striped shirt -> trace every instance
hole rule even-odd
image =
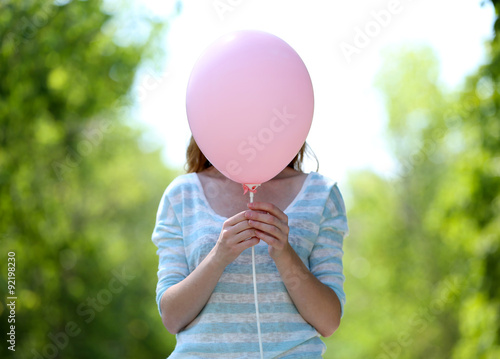
[[[241,253],[238,258],[226,267],[206,305],[194,320],[183,330],[176,335],[177,345],[169,358],[260,358],[252,280],[251,253],[250,248]],[[201,262],[214,247],[226,218],[215,213],[208,202],[197,174],[191,173],[177,177],[167,188],[162,197],[159,207],[152,239],[158,248],[159,264],[156,299],[161,316],[160,298],[167,289],[187,277]],[[342,260],[344,238],[348,231],[344,203],[336,183],[315,172],[311,172],[307,176],[300,191],[286,210],[289,226],[289,243],[312,273],[323,283],[333,289],[339,298],[343,315],[345,300],[343,288],[344,280]],[[255,252],[259,309],[264,353],[266,358],[321,358],[326,348],[317,331],[302,318],[290,297],[264,242],[260,241],[255,247]]]

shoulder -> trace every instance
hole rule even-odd
[[[337,185],[337,182],[332,179],[317,172],[311,172],[310,175],[310,183],[315,186],[322,187],[326,189],[330,189]]]
[[[199,181],[196,173],[187,173],[189,174],[184,174],[177,177],[168,185],[164,193],[164,197],[177,197],[184,194],[199,191]]]
[[[193,200],[200,197],[199,190],[198,179],[195,173],[187,173],[189,174],[184,174],[177,177],[169,183],[163,194],[161,199],[157,216],[167,216],[173,213],[177,216],[180,222],[181,215],[185,208],[191,208],[193,205]]]
[[[329,194],[332,192],[336,192],[340,196],[340,191],[338,187],[337,182],[332,179],[317,172],[311,172],[309,175],[308,187],[309,187],[317,191],[322,192]]]
[[[344,202],[343,197],[336,181],[328,177],[316,172],[311,172],[310,177],[308,184],[308,190],[317,194],[317,195],[325,200],[325,205],[333,205],[341,212],[345,212],[345,206]]]

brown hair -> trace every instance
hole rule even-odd
[[[199,148],[192,135],[189,144],[187,148],[186,155],[187,162],[185,167],[187,173],[200,172],[212,166],[212,165],[204,155]],[[316,172],[319,168],[319,163],[317,158],[306,142],[305,142],[297,154],[291,162],[286,166],[296,170],[302,172],[302,166],[305,154],[309,155],[314,158],[317,164]]]

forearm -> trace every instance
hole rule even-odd
[[[227,219],[224,223],[219,237],[214,247],[201,263],[185,279],[166,290],[161,299],[162,321],[169,332],[176,334],[193,321],[207,303],[227,265],[231,263],[245,250],[258,243],[259,239],[255,237],[255,231],[250,227],[243,211]]]
[[[225,265],[217,261],[212,250],[207,256],[193,272],[188,275],[185,279],[166,290],[161,299],[162,319],[164,325],[170,333],[176,334],[188,325],[196,317],[206,304],[212,294],[217,283],[224,270]]]
[[[324,337],[330,336],[338,327],[340,323],[340,316],[341,312],[339,299],[333,290],[319,281],[309,270],[304,264],[295,252],[292,247],[289,247],[289,253],[278,258],[275,262],[282,279],[293,302],[304,319],[310,324]]]

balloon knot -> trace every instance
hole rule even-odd
[[[257,192],[257,188],[261,185],[259,184],[242,184],[244,190],[244,194],[248,193],[247,192],[255,193]]]

